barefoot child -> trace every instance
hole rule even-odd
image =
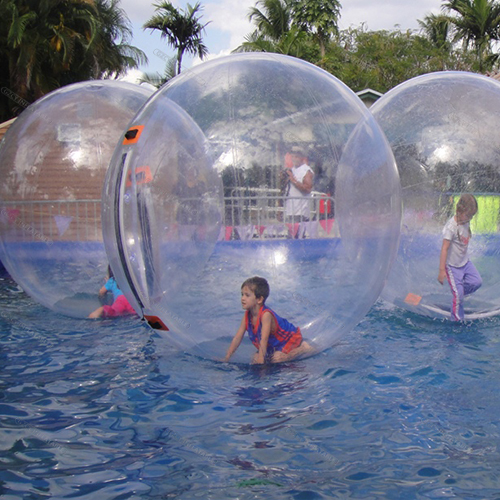
[[[252,363],[259,364],[266,362],[280,362],[287,361],[312,350],[310,345],[303,341],[300,329],[296,327],[285,319],[280,317],[272,310],[265,305],[265,301],[269,295],[270,289],[267,281],[263,278],[254,277],[246,280],[241,286],[241,303],[245,312],[240,325],[227,351],[224,361],[228,361],[240,345],[245,333],[248,332],[250,340],[259,351],[253,356]]]
[[[474,293],[482,284],[481,276],[468,257],[468,244],[472,235],[470,229],[470,221],[477,211],[478,207],[475,197],[470,194],[462,194],[456,206],[456,214],[448,220],[443,230],[443,242],[440,257],[438,281],[443,285],[446,276],[450,285],[452,297],[451,320],[456,321],[464,321],[464,309],[463,304],[464,296]]]

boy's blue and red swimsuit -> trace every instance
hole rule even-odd
[[[276,323],[276,332],[271,331],[268,341],[266,356],[270,356],[276,351],[287,353],[301,345],[302,341],[302,335],[299,327],[296,327],[286,319],[279,316],[271,309],[264,304],[260,309],[257,321],[256,330],[254,331],[250,316],[250,311],[246,311],[245,316],[246,330],[251,341],[258,350],[260,346],[262,323],[262,317],[264,312],[268,311],[274,316]]]

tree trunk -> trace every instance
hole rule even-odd
[[[181,73],[181,67],[183,54],[183,50],[180,46],[178,49],[177,56],[177,75]]]

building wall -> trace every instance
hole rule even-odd
[[[58,130],[44,130],[41,144],[36,127],[47,125],[43,123],[35,123],[25,132],[26,146],[22,151],[16,143],[4,143],[2,149],[2,156],[7,165],[1,166],[3,180],[0,186],[0,199],[3,203],[2,210],[2,224],[8,224],[4,234],[14,241],[38,240],[43,241],[102,241],[101,216],[101,192],[106,169],[99,161],[97,152],[89,168],[75,164],[68,152],[72,149],[57,139]],[[0,140],[1,140],[15,119],[0,124]],[[107,158],[108,154],[102,153]]]

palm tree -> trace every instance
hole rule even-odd
[[[232,52],[270,52],[293,56],[299,58],[303,58],[306,47],[306,33],[293,26],[289,31],[282,35],[279,40],[272,40],[263,36],[257,30],[245,37],[245,41]]]
[[[147,58],[144,52],[128,43],[132,37],[132,30],[130,22],[125,13],[119,6],[120,0],[95,0],[98,20],[94,35],[89,42],[87,51],[83,55],[82,70],[91,72],[88,78],[100,78],[121,75],[127,71],[147,62]]]
[[[248,19],[254,23],[259,34],[266,39],[274,41],[279,41],[283,36],[287,34],[291,27],[292,23],[292,0],[259,0],[254,7],[250,8]],[[256,6],[262,6],[262,11]]]
[[[424,20],[417,20],[423,33],[426,37],[436,48],[451,51],[452,47],[451,34],[451,29],[453,26],[452,22],[449,16],[443,15],[430,14],[425,16]]]
[[[249,9],[248,19],[253,22],[256,27],[256,31],[247,36],[244,43],[234,51],[238,52],[254,50],[282,53],[310,60],[317,61],[317,47],[319,46],[320,57],[324,58],[326,51],[326,44],[333,34],[338,32],[337,22],[339,17],[340,7],[338,0],[258,0],[255,6]],[[311,41],[317,42],[317,46],[313,45]]]
[[[500,14],[500,5],[494,0],[450,0],[443,3],[443,9],[457,14],[451,19],[456,29],[456,40],[461,40],[467,49],[470,45],[475,49],[479,65],[479,71],[484,73],[484,68],[492,54],[492,42],[499,40]]]
[[[326,49],[326,45],[332,36],[338,34],[338,21],[340,17],[340,11],[341,5],[338,0],[299,0],[294,2],[293,7],[293,22],[304,31],[312,34],[314,39],[319,43],[321,58],[325,58]]]
[[[145,73],[141,79],[141,83],[143,82],[148,83],[158,88],[159,88],[167,82],[176,76],[176,66],[177,62],[175,56],[167,60],[165,68],[163,75],[159,73]]]
[[[174,47],[177,51],[177,74],[181,73],[182,59],[185,52],[196,55],[202,60],[208,53],[208,49],[204,44],[202,38],[202,34],[208,23],[201,25],[200,18],[196,15],[203,9],[198,1],[194,6],[187,4],[187,9],[177,10],[170,2],[166,1],[155,5],[157,14],[152,17],[143,25],[143,29],[157,30],[161,32],[161,37],[167,39],[168,43]]]
[[[259,0],[254,7],[249,9],[248,19],[253,22],[256,27],[255,31],[245,37],[245,41],[238,47],[233,52],[246,52],[253,51],[278,53],[298,57],[303,57],[305,48],[306,37],[306,33],[298,27],[293,25],[293,5],[296,0]]]
[[[137,49],[126,44],[131,35],[128,18],[119,7],[119,0],[46,0],[40,1],[0,0],[0,69],[0,80],[4,86],[16,95],[28,102],[32,102],[46,93],[68,83],[106,76],[112,73],[117,74],[146,60],[145,55]],[[20,111],[2,96],[0,110],[4,119]]]
[[[21,2],[13,0],[2,2],[2,14],[7,32],[6,38],[1,40],[2,48],[7,54],[9,69],[9,84],[11,89],[24,99],[31,100],[36,99],[45,93],[58,87],[58,78],[61,73],[68,70],[72,63],[75,50],[79,45],[85,51],[97,23],[96,12],[93,3],[75,0],[57,1],[53,0],[37,3]]]

